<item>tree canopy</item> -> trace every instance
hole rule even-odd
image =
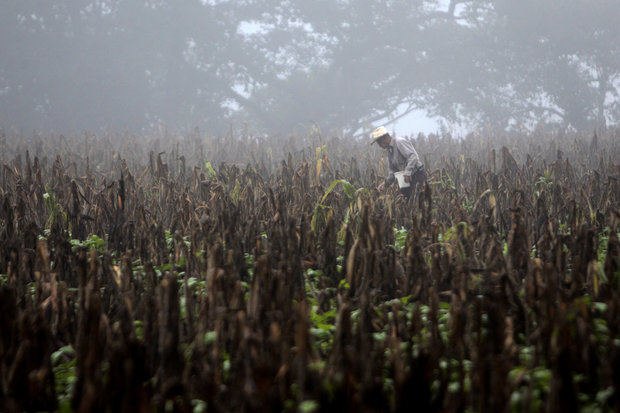
[[[582,130],[620,122],[620,30],[616,24],[620,15],[616,0],[552,0],[541,3],[535,0],[443,0],[421,1],[399,0],[311,0],[297,1],[155,0],[139,1],[103,0],[83,2],[22,0],[6,2],[0,15],[0,127],[82,129],[114,127],[136,131],[159,124],[180,128],[202,126],[222,132],[230,122],[245,122],[259,132],[286,132],[315,123],[325,129],[352,133],[419,108],[453,123],[507,127],[531,126],[539,122],[552,122]]]

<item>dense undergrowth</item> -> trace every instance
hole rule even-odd
[[[507,411],[603,411],[620,409],[620,282],[618,130],[592,137],[537,133],[529,136],[418,137],[415,144],[429,170],[428,183],[409,200],[374,190],[385,170],[378,150],[363,143],[318,136],[260,139],[245,137],[209,138],[197,132],[186,136],[165,136],[149,139],[123,136],[35,137],[0,135],[2,166],[0,196],[0,410],[123,411],[267,411]]]

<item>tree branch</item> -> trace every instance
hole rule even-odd
[[[417,109],[417,107],[414,103],[406,102],[410,104],[409,105],[404,112],[393,118],[382,124],[382,126],[388,125],[393,123]],[[376,121],[384,118],[388,116],[395,111],[398,107],[400,105],[405,102],[400,102],[392,106],[390,110],[383,111],[381,114],[374,117],[363,123],[372,123]],[[355,138],[358,138],[364,135],[364,132],[354,135]],[[359,129],[359,128],[363,126],[359,125],[355,130]]]

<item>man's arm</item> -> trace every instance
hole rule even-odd
[[[377,188],[379,191],[383,191],[386,187],[394,183],[395,179],[394,170],[392,167],[392,162],[390,158],[388,156],[388,167],[389,173],[388,175],[385,179]]]
[[[395,180],[394,172],[390,171],[390,172],[387,178],[385,178],[384,182],[380,184],[377,188],[379,191],[383,191],[386,187],[392,184]]]
[[[408,161],[405,169],[404,176],[412,176],[422,165],[422,164],[416,151],[411,142],[405,139],[400,139],[402,140],[397,141],[399,151]]]

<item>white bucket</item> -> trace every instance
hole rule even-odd
[[[398,182],[399,188],[405,188],[410,187],[410,183],[406,182],[405,181],[404,176],[405,178],[404,171],[398,171],[400,172],[395,172],[394,175]]]

